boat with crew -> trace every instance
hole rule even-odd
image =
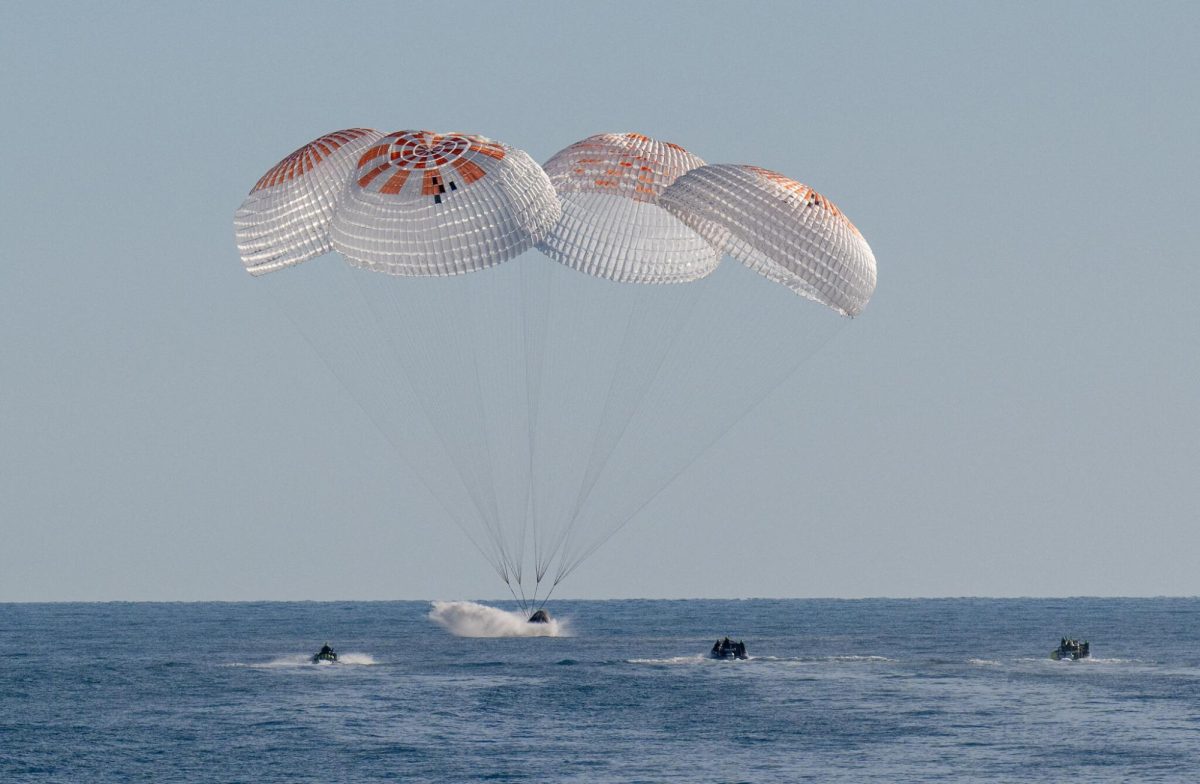
[[[748,659],[745,643],[739,640],[735,642],[728,637],[716,641],[709,653],[710,658],[725,660],[731,660],[735,659],[742,660]]]
[[[1068,660],[1075,661],[1089,657],[1090,653],[1090,646],[1088,641],[1080,641],[1076,639],[1063,637],[1061,639],[1059,647],[1051,652],[1051,658],[1055,660]]]
[[[312,663],[316,664],[325,663],[336,663],[338,660],[338,654],[327,643],[321,647],[319,652],[313,655],[311,659]]]

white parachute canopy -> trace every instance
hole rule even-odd
[[[234,222],[237,245],[246,268],[255,276],[313,259],[333,249],[328,232],[334,211],[362,152],[382,136],[372,129],[352,128],[327,134],[293,152],[261,177],[235,214]]]
[[[820,287],[828,272],[806,256],[790,211],[819,227],[798,205],[779,207],[754,190],[724,212],[713,205],[712,187],[678,187],[712,168],[680,148],[635,134],[601,134],[569,147],[549,161],[550,177],[518,149],[479,136],[404,131],[372,138],[325,188],[331,212],[315,212],[300,254],[292,232],[267,233],[243,205],[235,220],[241,250],[243,236],[262,236],[252,250],[256,258],[288,258],[287,264],[259,265],[242,253],[252,273],[291,268],[263,278],[265,287],[416,477],[488,561],[523,606],[535,605],[617,531],[647,508],[670,483],[845,324],[824,308],[796,305],[795,290],[843,313],[856,313],[869,295],[864,286]],[[816,244],[826,267],[859,269],[855,245]],[[348,259],[312,258],[324,237]],[[748,265],[718,265],[721,248]],[[788,286],[766,286],[748,267]],[[536,245],[559,264],[535,254],[518,255]],[[420,530],[398,510],[397,523]]]
[[[560,206],[544,171],[525,152],[480,136],[435,133],[428,131],[400,131],[385,136],[378,144],[365,150],[334,214],[331,231],[333,247],[355,265],[395,275],[420,276],[445,276],[480,270],[508,260],[529,249],[559,218]]]
[[[658,203],[708,239],[714,245],[761,274],[843,314],[853,316],[863,311],[876,286],[876,263],[872,251],[855,226],[827,199],[807,186],[779,174],[756,166],[704,165],[685,174],[662,193]]]
[[[558,152],[544,166],[562,202],[562,218],[537,248],[551,258],[581,272],[620,282],[671,283],[694,281],[712,272],[720,261],[720,253],[704,238],[656,204],[659,194],[680,175],[705,163],[678,145],[631,133],[593,135]]]

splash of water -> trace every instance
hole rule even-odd
[[[484,638],[513,637],[557,637],[566,635],[566,623],[552,618],[548,623],[529,623],[525,613],[507,611],[469,601],[434,601],[427,617],[456,636]]]

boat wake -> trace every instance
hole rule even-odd
[[[303,667],[307,668],[340,666],[344,665],[369,666],[377,664],[376,660],[370,655],[365,653],[346,653],[339,654],[337,663],[329,662],[313,663],[311,654],[298,654],[279,657],[268,662],[252,663],[244,663],[240,662],[232,663],[226,666],[257,669],[294,668]]]
[[[743,661],[763,664],[793,666],[810,666],[826,664],[869,663],[889,662],[894,661],[888,657],[873,655],[841,655],[814,657],[808,656],[784,657],[771,655],[759,656],[750,655]],[[705,654],[694,654],[692,655],[657,658],[635,658],[624,660],[626,663],[644,665],[693,665],[711,662],[724,663],[739,660],[731,659],[715,659]]]
[[[1025,666],[1032,665],[1057,669],[1064,665],[1075,665],[1087,667],[1112,666],[1132,666],[1147,665],[1148,663],[1140,659],[1109,658],[1093,656],[1076,660],[1065,658],[1061,660],[1054,660],[1050,656],[1044,657],[1019,657],[1016,661]],[[1073,669],[1069,667],[1062,667],[1066,670]]]
[[[625,660],[627,663],[634,664],[667,665],[694,664],[698,664],[710,661],[716,661],[706,655],[698,654],[693,655],[658,658],[637,658]]]
[[[750,657],[759,661],[804,665],[863,663],[877,663],[894,661],[888,657],[876,655],[858,655],[851,654],[847,655],[809,656],[795,656],[789,657],[769,656]]]
[[[543,623],[529,623],[527,614],[520,612],[512,612],[468,601],[434,601],[428,615],[429,619],[456,636],[478,638],[523,637],[558,637],[567,635],[566,623],[553,618]]]

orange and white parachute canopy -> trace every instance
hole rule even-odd
[[[377,130],[352,128],[328,133],[291,153],[260,178],[235,214],[234,221],[236,241],[241,258],[250,274],[259,275],[299,263],[331,251],[329,229],[337,203],[362,152],[383,136]]]
[[[556,153],[544,166],[562,204],[562,217],[537,248],[554,260],[591,275],[622,282],[669,283],[693,281],[708,275],[720,262],[720,255],[708,241],[656,204],[659,194],[683,173],[705,164],[703,160],[677,145],[633,133],[593,135]]]
[[[702,166],[681,176],[661,194],[658,203],[721,250],[763,275],[845,315],[854,316],[863,311],[876,286],[876,261],[868,244],[851,222],[833,203],[807,186],[772,171],[752,166],[719,164]]]
[[[419,276],[452,275],[488,267],[520,255],[548,232],[560,215],[559,201],[543,170],[523,151],[480,136],[402,130],[386,135],[368,129],[352,129],[328,134],[294,152],[262,176],[234,217],[239,254],[248,270],[257,276],[337,250],[354,265],[392,274]]]
[[[331,231],[332,245],[354,265],[395,275],[416,276],[446,276],[483,269],[508,260],[533,247],[559,219],[559,201],[544,171],[525,152],[482,136],[399,130],[386,136],[363,153],[334,215]]]

